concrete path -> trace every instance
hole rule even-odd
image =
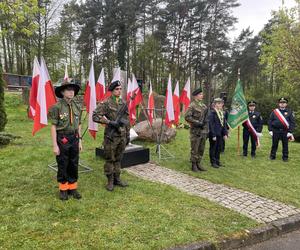
[[[267,223],[281,218],[285,218],[295,214],[300,213],[300,210],[290,205],[288,205],[262,197],[252,193],[223,185],[219,184],[215,184],[208,181],[193,177],[186,174],[150,163],[142,165],[137,165],[125,169],[130,173],[146,180],[157,182],[175,187],[184,192],[204,198],[217,203],[220,205],[238,212],[259,222]]]

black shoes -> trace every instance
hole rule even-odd
[[[215,163],[211,163],[211,166],[214,168],[219,168],[219,166]]]
[[[283,160],[282,158],[283,162],[288,162],[288,158],[283,158]]]
[[[78,189],[73,189],[75,190],[68,190],[68,195],[72,196],[74,199],[78,199],[78,200],[82,198],[82,197],[78,191],[76,190]]]
[[[59,197],[59,199],[63,201],[68,200],[68,191],[66,190],[67,191],[60,190]]]

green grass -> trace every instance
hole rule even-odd
[[[83,199],[79,201],[73,200],[62,202],[57,197],[58,191],[55,173],[46,167],[48,163],[54,162],[49,127],[43,129],[33,138],[31,134],[32,122],[27,119],[25,112],[26,108],[21,104],[20,96],[13,94],[6,94],[6,105],[8,116],[6,131],[22,137],[8,146],[0,149],[0,181],[1,185],[0,236],[0,249],[56,249],[60,248],[71,249],[161,249],[202,240],[215,241],[225,236],[243,233],[243,229],[248,229],[258,225],[255,221],[204,199],[188,195],[171,187],[145,181],[125,173],[122,177],[131,184],[126,190],[118,188],[113,192],[107,192],[104,187],[106,181],[103,174],[103,161],[95,159],[95,147],[101,143],[101,135],[95,142],[86,134],[84,142],[84,151],[81,155],[82,161],[94,169],[92,173],[80,174],[79,187]],[[222,157],[227,164],[226,168],[216,170],[211,168],[206,173],[194,174],[189,170],[189,148],[188,131],[181,129],[178,133],[175,141],[165,146],[176,155],[176,159],[169,161],[161,161],[161,165],[165,166],[218,183],[223,183],[299,206],[299,197],[296,192],[299,188],[299,171],[297,167],[299,145],[291,144],[291,161],[283,166],[280,159],[271,165],[267,158],[269,139],[265,137],[263,143],[267,143],[254,161],[237,157],[235,151],[235,142],[233,137],[227,142],[226,154]],[[208,161],[207,154],[205,160],[206,166]]]
[[[237,129],[232,132],[230,137],[226,142],[225,154],[221,154],[221,162],[225,164],[224,168],[215,169],[210,167],[209,156],[209,143],[207,140],[203,164],[208,170],[205,172],[195,173],[190,170],[190,152],[189,131],[185,129],[181,129],[177,130],[177,135],[175,140],[168,144],[164,145],[168,151],[174,154],[176,158],[172,159],[158,161],[157,156],[154,160],[163,166],[177,170],[193,176],[205,179],[215,183],[219,183],[255,193],[259,195],[299,207],[300,207],[300,196],[299,192],[300,188],[300,144],[295,142],[289,143],[289,162],[286,163],[281,160],[282,152],[281,143],[277,152],[277,159],[274,161],[269,160],[269,155],[271,147],[271,138],[268,133],[266,125],[263,131],[263,136],[261,140],[261,146],[257,151],[257,156],[254,160],[250,156],[246,157],[237,154]],[[242,129],[241,127],[240,138],[240,151],[242,154]],[[250,154],[251,145],[249,141],[248,156]]]

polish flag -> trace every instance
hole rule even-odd
[[[33,71],[32,78],[32,82],[30,91],[29,106],[30,106],[29,111],[29,115],[28,113],[29,118],[33,119],[34,120],[36,104],[37,100],[38,85],[40,76],[40,71],[41,71],[39,63],[37,57],[35,57],[34,60]]]
[[[168,84],[166,93],[165,104],[166,111],[165,124],[169,127],[171,127],[172,123],[175,119],[174,114],[174,110],[172,94],[172,87],[171,78],[171,74],[169,74]]]
[[[40,75],[38,84],[37,97],[35,110],[34,123],[32,132],[33,136],[39,130],[44,127],[48,124],[48,121],[47,116],[49,108],[55,104],[56,102],[56,98],[54,92],[54,91],[46,65],[44,58],[41,58],[41,60]]]
[[[67,64],[65,64],[65,70],[64,81],[69,81],[68,71],[67,66]]]
[[[142,103],[142,93],[140,88],[137,82],[136,78],[134,74],[132,74],[132,84],[131,82],[132,86],[131,87],[132,91],[132,95],[134,99],[133,102],[134,100],[134,105],[135,107],[141,103]]]
[[[179,82],[177,81],[174,92],[173,97],[174,116],[174,124],[177,125],[179,124],[180,114],[180,110],[179,93]]]
[[[113,78],[111,82],[117,81],[121,81],[121,72],[120,67],[114,69],[114,74]],[[110,92],[112,91],[108,91],[108,88],[104,96],[103,100],[104,100],[110,97],[112,93]]]
[[[130,78],[128,78],[127,90],[127,94],[126,99],[128,103],[130,102],[131,94],[132,91],[131,86],[132,86]]]
[[[182,103],[184,106],[184,111],[186,111],[190,104],[191,99],[190,88],[190,79],[189,77],[185,85],[183,90],[182,91],[179,99],[180,103]]]
[[[154,100],[154,93],[153,95],[151,80],[150,82],[149,94],[148,101],[148,110],[147,108],[148,112],[148,117],[150,125],[152,125],[154,116],[154,107],[155,109]]]
[[[127,93],[126,99],[127,99],[129,115],[130,123],[132,126],[135,122],[136,118],[136,110],[134,106],[134,103],[132,99],[133,98],[132,93],[132,89],[133,91],[132,86],[133,88],[132,81],[131,82],[130,78],[128,78]]]
[[[102,69],[96,84],[96,101],[99,102],[103,100],[105,95],[105,81],[104,68],[102,68]]]
[[[89,115],[88,118],[88,128],[91,135],[94,139],[96,138],[96,134],[98,130],[98,124],[94,122],[92,118],[94,110],[96,109],[96,88],[94,70],[93,61],[92,61],[90,70],[89,74],[89,78],[87,83],[88,91],[89,92],[85,92],[85,99],[87,111]]]

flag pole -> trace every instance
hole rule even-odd
[[[237,154],[240,155],[240,126],[238,126],[238,135],[237,150]],[[240,68],[238,68],[238,82],[240,79]]]

